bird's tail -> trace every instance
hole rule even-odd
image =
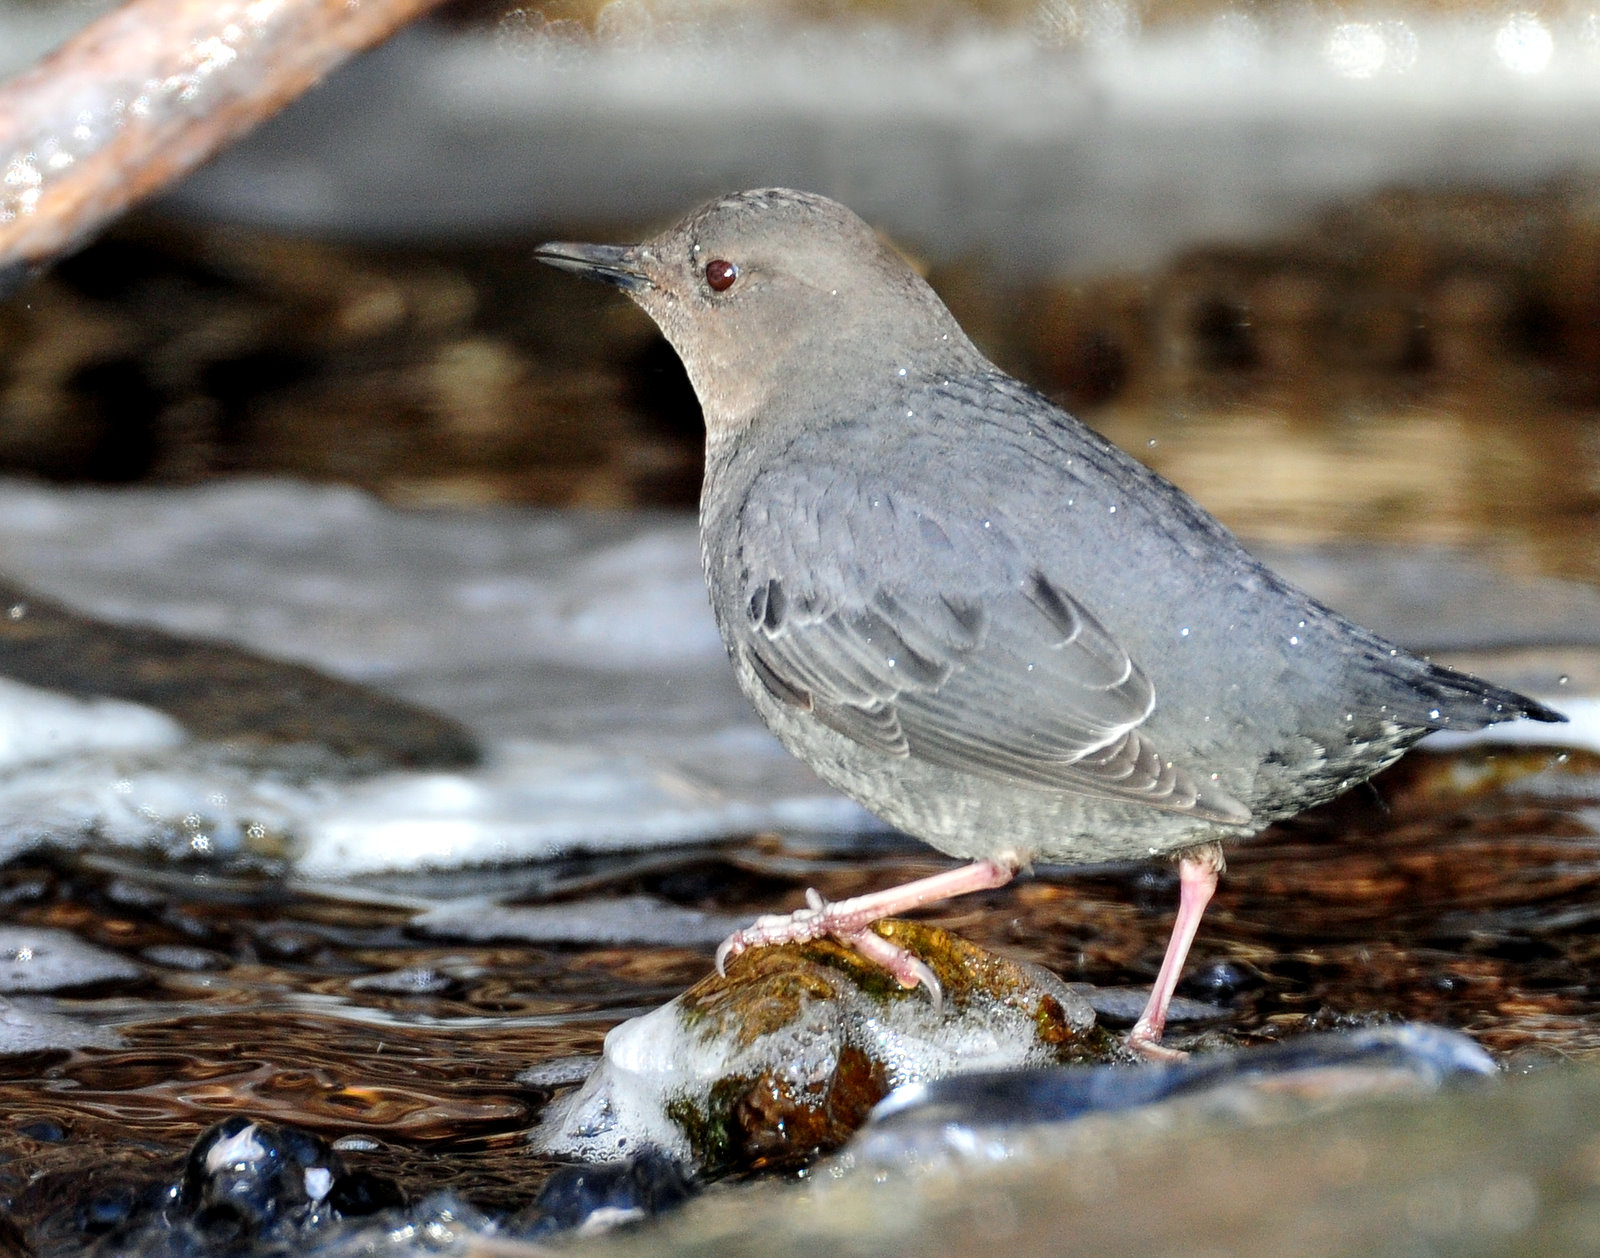
[[[1419,702],[1415,711],[1398,714],[1401,722],[1429,729],[1471,730],[1519,718],[1552,723],[1565,723],[1568,718],[1561,713],[1525,695],[1460,671],[1417,658],[1420,675],[1409,679]]]

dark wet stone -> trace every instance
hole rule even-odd
[[[158,944],[142,949],[139,956],[150,963],[168,968],[190,972],[213,971],[228,968],[233,962],[224,955],[208,949],[176,944]]]
[[[531,1211],[534,1217],[524,1234],[535,1237],[572,1229],[594,1231],[651,1218],[679,1206],[699,1190],[691,1174],[680,1162],[657,1150],[647,1150],[634,1157],[618,1162],[566,1167],[557,1170],[546,1183]],[[515,1232],[523,1230],[514,1219],[509,1230]]]
[[[256,1234],[281,1221],[300,1226],[314,1225],[332,1209],[325,1204],[335,1181],[346,1172],[342,1159],[320,1137],[299,1129],[261,1122],[240,1114],[216,1124],[201,1135],[189,1155],[180,1182],[179,1202],[202,1227],[248,1235]]]
[[[325,1141],[311,1132],[236,1115],[207,1129],[197,1140],[174,1181],[106,1176],[78,1186],[76,1203],[46,1221],[40,1232],[53,1248],[77,1249],[70,1242],[75,1237],[86,1253],[106,1257],[138,1253],[143,1258],[218,1258],[249,1253],[262,1257],[302,1253],[336,1233],[340,1223],[405,1208],[406,1196],[394,1182],[365,1170],[350,1171]]]
[[[110,902],[122,908],[147,911],[164,907],[168,901],[168,895],[159,888],[133,880],[118,878],[106,885],[104,894]]]
[[[134,702],[166,712],[198,738],[252,749],[258,757],[286,750],[294,767],[304,767],[296,748],[321,747],[338,761],[315,765],[323,773],[375,772],[392,768],[451,768],[475,765],[480,755],[474,738],[455,721],[302,665],[269,659],[233,645],[189,639],[157,629],[100,622],[5,582],[0,582],[0,605],[26,605],[26,616],[0,618],[0,676],[83,698],[108,697]]]
[[[78,1208],[76,1220],[79,1230],[86,1235],[95,1236],[104,1234],[127,1223],[141,1205],[146,1205],[151,1193],[131,1184],[119,1184],[102,1188],[89,1195]]]
[[[1369,1078],[1401,1076],[1431,1090],[1452,1079],[1493,1077],[1497,1069],[1492,1059],[1470,1039],[1458,1033],[1420,1024],[1338,1033],[1308,1035],[1259,1048],[1194,1056],[1181,1061],[1154,1063],[1133,1067],[1112,1066],[974,1073],[954,1076],[901,1089],[874,1112],[866,1140],[919,1129],[944,1140],[954,1128],[978,1129],[1064,1121],[1093,1113],[1118,1111],[1241,1084],[1253,1085],[1297,1076],[1316,1088],[1330,1072],[1347,1069]],[[1391,1090],[1392,1081],[1375,1090]]]
[[[364,1170],[357,1170],[340,1176],[334,1181],[327,1198],[328,1205],[343,1218],[367,1217],[385,1210],[403,1208],[407,1203],[404,1192],[393,1181]]]
[[[1260,986],[1260,975],[1230,961],[1219,961],[1201,968],[1187,978],[1184,985],[1214,1000],[1225,1001],[1239,992]]]

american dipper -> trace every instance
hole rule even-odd
[[[1263,566],[1191,498],[983,357],[928,285],[847,208],[813,193],[769,188],[724,196],[642,245],[543,244],[540,260],[624,289],[655,321],[681,357],[703,408],[708,443],[700,515],[703,566],[716,619],[742,689],[785,746],[833,785],[890,823],[971,864],[902,886],[833,904],[808,891],[808,908],[759,920],[724,943],[717,962],[751,947],[831,935],[885,966],[904,985],[938,986],[927,966],[869,929],[877,919],[958,894],[1001,886],[1032,859],[1076,863],[1175,854],[1180,870],[1180,909],[1164,962],[1129,1045],[1155,1056],[1185,955],[1223,867],[1221,846],[1332,797],[1390,764],[1428,730],[1474,728],[1519,717],[1565,719],[1532,699],[1412,655],[1331,611]]]

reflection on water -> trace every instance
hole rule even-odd
[[[446,1187],[495,1210],[525,1206],[549,1169],[522,1141],[551,1091],[517,1079],[530,1066],[597,1051],[609,1025],[680,991],[708,969],[710,947],[547,946],[418,939],[407,925],[431,896],[459,894],[458,880],[392,877],[414,908],[335,900],[264,876],[107,862],[84,856],[20,859],[0,874],[0,888],[17,923],[62,926],[145,965],[147,978],[55,997],[56,1011],[113,1022],[124,1047],[33,1055],[0,1061],[0,1100],[11,1119],[0,1137],[0,1195],[28,1222],[75,1199],[83,1172],[114,1176],[179,1155],[206,1124],[239,1111],[346,1139],[348,1161],[400,1179],[413,1194]],[[1595,907],[1600,878],[1600,758],[1542,750],[1415,755],[1366,790],[1238,849],[1196,947],[1183,992],[1227,1007],[1227,1019],[1202,1034],[1254,1041],[1376,1018],[1424,1019],[1467,1030],[1506,1061],[1600,1056]],[[1010,956],[1046,964],[1068,979],[1116,986],[1148,983],[1163,949],[1175,890],[1165,865],[1074,872],[1043,869],[1012,887],[949,905],[933,919]],[[748,913],[755,904],[797,903],[808,884],[834,899],[936,869],[938,860],[917,844],[880,836],[860,845],[765,838],[724,848],[581,863],[580,896],[648,893],[697,908]]]

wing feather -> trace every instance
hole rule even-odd
[[[1044,789],[1083,793],[1241,825],[1251,814],[1197,769],[1170,762],[1140,729],[1158,698],[1147,676],[1082,601],[1025,556],[991,517],[975,527],[964,513],[875,488],[836,468],[805,485],[794,482],[806,472],[772,472],[758,481],[739,524],[738,541],[748,614],[734,632],[754,671],[773,695],[873,750]],[[787,530],[779,525],[794,510],[811,514],[802,526]]]

